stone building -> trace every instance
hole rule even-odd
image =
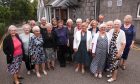
[[[140,10],[140,0],[44,0],[46,5],[45,6],[48,12],[47,13],[49,21],[50,22],[51,22],[51,18],[54,18],[63,19],[65,22],[68,18],[72,18],[74,21],[78,18],[82,18],[84,21],[87,18],[93,19],[97,19],[99,14],[101,14],[105,15],[105,21],[117,19],[121,19],[123,21],[124,16],[128,14],[129,14],[133,16],[133,23],[136,27],[136,36],[137,42],[140,42]]]

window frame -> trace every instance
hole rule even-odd
[[[138,3],[137,12],[137,18],[140,18],[140,3]]]

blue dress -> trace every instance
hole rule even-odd
[[[132,42],[135,38],[136,33],[134,25],[132,25],[128,28],[125,28],[123,24],[121,27],[121,29],[125,32],[126,38],[126,44],[122,57],[124,60],[127,60],[130,49],[130,47],[132,43]]]
[[[81,40],[78,50],[75,55],[75,62],[79,64],[82,64],[86,66],[89,66],[89,61],[90,63],[89,59],[90,60],[87,49],[86,41],[87,37],[87,33],[85,33],[83,37],[83,35],[81,35]]]

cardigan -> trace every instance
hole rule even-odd
[[[73,47],[74,49],[78,49],[81,41],[81,31],[77,31],[74,37]],[[87,47],[87,51],[90,49],[92,49],[92,37],[91,32],[87,30],[87,37],[86,41],[87,39],[86,43]]]
[[[14,56],[13,58],[14,52],[14,45],[11,35],[9,34],[10,35],[6,36],[3,42],[3,52],[5,53],[7,60],[7,64],[8,64],[12,63]],[[23,45],[21,39],[20,39],[18,34],[16,34],[17,39],[21,42],[22,46],[22,51],[24,54]]]

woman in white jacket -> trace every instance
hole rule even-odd
[[[92,47],[92,37],[91,32],[87,30],[87,24],[85,21],[83,24],[82,22],[82,26],[81,29],[82,27],[81,31],[77,31],[74,38],[74,42],[73,46],[75,53],[75,58],[74,56],[75,60],[75,61],[77,64],[77,68],[76,66],[75,72],[78,72],[81,66],[82,71],[83,75],[85,72],[85,68],[84,70],[85,65],[89,62],[89,57],[88,52],[91,51]]]
[[[93,43],[92,54],[93,58],[90,68],[91,71],[94,75],[96,77],[102,78],[102,73],[105,67],[106,58],[108,53],[108,48],[110,40],[109,36],[106,32],[106,25],[105,24],[101,24],[99,27],[99,32],[96,34],[95,35],[92,42]]]

